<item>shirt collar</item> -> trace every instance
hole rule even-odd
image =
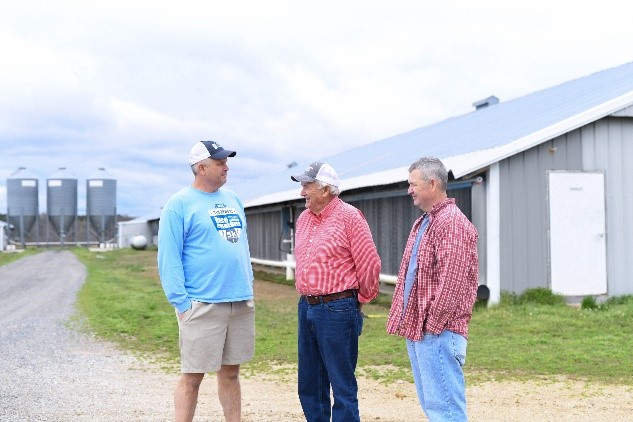
[[[453,198],[446,198],[446,199],[440,202],[436,203],[428,213],[431,217],[435,215],[441,210],[447,206],[451,204],[455,204],[455,199]]]

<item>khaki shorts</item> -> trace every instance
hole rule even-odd
[[[184,313],[182,320],[178,319],[179,331],[179,344],[181,356],[181,373],[204,373],[218,371],[222,365],[238,365],[248,361],[254,356],[254,348],[255,328],[254,323],[255,309],[253,300],[222,303],[207,303],[192,301],[192,307]]]

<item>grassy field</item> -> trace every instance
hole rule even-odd
[[[633,360],[630,356],[633,345],[633,337],[629,334],[633,325],[633,296],[619,297],[599,305],[588,298],[581,307],[569,307],[560,298],[543,289],[534,289],[520,296],[504,295],[500,305],[489,308],[476,307],[470,327],[467,362],[465,370],[469,383],[499,379],[574,379],[611,384],[633,384]],[[88,270],[88,279],[78,296],[77,307],[91,330],[100,336],[143,356],[157,360],[172,368],[177,361],[177,326],[173,310],[164,297],[156,269],[156,251],[115,250],[107,253],[92,253],[85,249],[73,249]],[[283,370],[296,363],[296,294],[293,287],[280,277],[266,273],[256,273],[256,355],[254,361],[245,367],[245,371]],[[364,308],[368,315],[360,341],[359,372],[388,382],[397,379],[412,380],[403,339],[385,334],[385,324],[391,298],[381,297],[377,304]]]

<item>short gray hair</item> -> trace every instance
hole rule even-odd
[[[331,185],[327,183],[323,182],[317,180],[316,182],[319,186],[319,188],[323,188],[327,185],[330,189],[330,193],[333,195],[338,195],[340,194],[340,190],[337,186]]]
[[[440,188],[444,191],[446,191],[448,182],[448,173],[446,168],[438,158],[432,157],[422,157],[411,164],[408,171],[410,172],[416,169],[420,171],[424,180],[428,181],[432,179],[437,179],[440,183]]]
[[[205,164],[210,164],[211,157],[204,159],[197,162],[191,165],[190,166],[191,169],[195,177],[197,174],[197,168],[198,164],[202,163]]]

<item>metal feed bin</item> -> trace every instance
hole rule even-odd
[[[89,221],[90,225],[97,234],[100,243],[104,243],[115,236],[116,214],[116,181],[104,168],[100,168],[86,180],[86,214]]]
[[[38,199],[39,195],[39,191],[38,178],[24,167],[19,167],[7,180],[7,212],[9,228],[9,238],[24,245],[28,236],[37,220],[39,213]]]
[[[77,179],[73,177],[63,166],[58,171],[51,175],[47,180],[47,207],[48,219],[54,230],[59,237],[60,241],[63,243],[71,228],[76,219],[77,213]]]

